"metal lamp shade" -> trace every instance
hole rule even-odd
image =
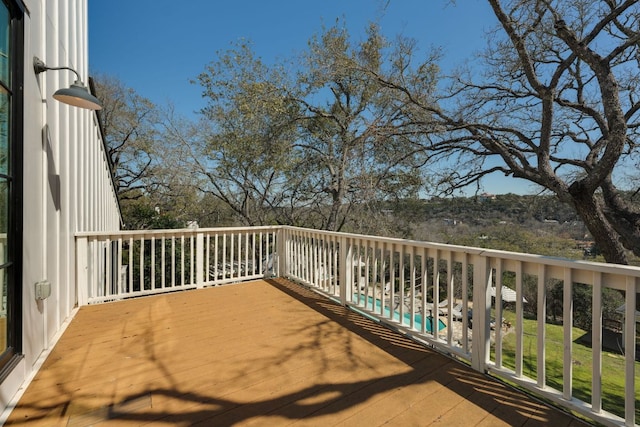
[[[91,94],[81,82],[77,81],[68,88],[59,89],[53,94],[53,98],[59,101],[73,106],[93,110],[100,110],[102,107],[99,100]]]

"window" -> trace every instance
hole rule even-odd
[[[15,0],[2,0],[0,4],[0,380],[8,373],[20,356],[21,349],[22,315],[21,305],[22,213],[22,111],[23,52],[23,5]]]

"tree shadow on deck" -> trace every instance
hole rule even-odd
[[[323,381],[321,376],[315,381],[300,381],[300,387],[283,392],[276,390],[249,400],[236,399],[216,388],[219,384],[213,379],[203,379],[204,386],[197,390],[181,390],[174,378],[169,387],[151,386],[144,392],[131,394],[112,405],[94,409],[69,417],[68,424],[76,426],[125,421],[130,425],[160,422],[171,425],[204,425],[231,426],[241,424],[276,425],[302,421],[312,425],[325,425],[328,417],[338,414],[333,420],[349,425],[429,425],[435,423],[442,425],[473,425],[488,421],[488,413],[506,425],[581,425],[578,421],[523,395],[453,360],[426,348],[389,329],[298,285],[283,279],[268,280],[269,285],[323,316],[307,332],[308,339],[291,348],[271,353],[251,361],[266,369],[270,366],[288,366],[301,357],[314,357],[311,361],[321,372],[335,369],[336,359],[322,350],[324,341],[331,334],[347,347],[346,355],[339,362],[345,368],[381,371],[364,379],[345,376],[343,381]],[[363,340],[396,359],[403,369],[391,370],[365,364],[355,349],[356,341]],[[15,419],[7,425],[21,425],[33,422],[45,425],[50,418],[36,416],[29,419]],[[63,421],[65,411],[44,405],[34,405],[34,413],[51,411],[59,414],[58,422]],[[152,361],[165,376],[172,375],[160,359]],[[294,337],[302,332],[298,326],[293,325],[285,332]],[[234,379],[251,372],[240,371],[233,373]],[[60,395],[69,391],[61,384]],[[165,403],[152,406],[153,401]]]

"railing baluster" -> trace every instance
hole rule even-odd
[[[134,280],[133,270],[134,264],[133,265],[134,257],[134,242],[133,237],[130,237],[129,242],[129,249],[128,247],[129,255],[129,262],[128,266],[129,272],[129,276],[128,291],[133,293],[134,289],[134,284],[133,280]]]
[[[501,324],[503,315],[502,314],[502,289],[504,274],[502,259],[498,258],[496,261],[495,292],[495,304],[494,308],[495,316],[494,324],[495,342],[495,361],[496,367],[501,368],[502,366],[502,331]]]
[[[305,241],[306,237],[304,233],[302,233],[297,240],[298,249],[297,252],[297,258],[296,262],[299,266],[299,270],[298,274],[300,278],[304,281],[306,272],[305,267],[306,257],[304,256],[305,252],[305,246],[306,248]]]
[[[166,284],[166,253],[165,255],[166,247],[166,238],[164,234],[163,234],[161,238],[161,288],[165,290]]]
[[[236,278],[240,278],[242,274],[242,234],[239,232],[237,235],[237,255],[236,253],[237,258],[236,262],[237,268]]]
[[[522,274],[523,269],[522,262],[517,262],[515,271],[516,289],[517,300],[515,304],[516,308],[515,329],[516,338],[515,359],[515,375],[518,377],[522,377],[523,369],[523,352],[524,348],[523,331],[523,272]]]
[[[339,282],[340,286],[339,295],[342,305],[345,305],[352,300],[352,296],[347,296],[347,292],[350,291],[347,284],[351,281],[352,259],[352,250],[351,245],[347,238],[348,237],[342,237],[340,241],[340,271],[339,275],[340,277]]]
[[[304,255],[305,275],[304,273],[305,280],[308,284],[312,284],[312,267],[313,269],[312,263],[313,245],[314,243],[313,234],[310,232],[305,233]]]
[[[398,249],[399,263],[399,294],[397,304],[394,300],[394,306],[398,306],[399,310],[399,317],[398,319],[401,324],[405,322],[405,284],[406,280],[405,273],[405,246],[401,244]]]
[[[563,328],[564,340],[563,363],[563,398],[567,400],[571,399],[572,395],[572,376],[573,372],[572,343],[573,311],[572,289],[573,287],[571,269],[565,267],[564,271],[563,302]]]
[[[545,326],[546,322],[546,266],[541,263],[538,268],[537,309],[537,382],[537,386],[542,390],[546,385],[546,330]]]
[[[117,268],[117,294],[121,294],[125,293],[123,277],[122,276],[122,270],[123,264],[122,266],[123,248],[123,239],[120,237],[118,237],[117,242],[117,261],[118,259]]]
[[[172,259],[171,266],[171,286],[172,288],[176,286],[175,280],[176,278],[176,258],[175,260],[176,248],[175,235],[172,235],[171,240],[171,261]]]
[[[311,281],[310,276],[310,257],[311,237],[309,232],[305,232],[303,237],[302,252],[302,258],[303,272],[302,276],[304,281],[308,283],[312,282]]]
[[[432,251],[433,265],[432,279],[433,283],[432,296],[432,301],[430,314],[432,317],[432,329],[431,334],[437,339],[438,337],[437,328],[439,321],[439,312],[438,308],[439,304],[440,273],[440,267],[439,269],[440,259],[440,252],[437,248]]]
[[[96,286],[98,289],[98,296],[107,296],[106,290],[106,286],[104,274],[104,264],[102,254],[102,242],[97,238],[94,242],[94,260],[95,270]]]
[[[196,234],[196,252],[195,256],[196,268],[196,283],[198,288],[202,288],[205,282],[204,275],[205,260],[204,257],[204,235],[201,231]],[[193,266],[192,269],[193,272]]]
[[[249,256],[248,258],[249,250],[249,233],[245,231],[244,236],[244,254],[243,261],[244,263],[243,272],[242,276],[246,277],[250,275],[249,270]]]
[[[364,281],[364,272],[363,265],[364,261],[363,254],[363,242],[362,238],[357,238],[359,239],[354,239],[354,243],[355,247],[354,252],[354,256],[355,270],[353,284],[355,291],[358,293],[361,305],[364,305],[364,288],[365,290]]]
[[[185,286],[185,236],[181,234],[180,239],[180,257],[181,255],[180,274],[181,279],[180,282],[180,286],[183,287]]]
[[[270,253],[273,260],[273,275],[278,276],[285,276],[289,274],[289,268],[290,264],[288,262],[289,258],[279,255],[283,254],[287,255],[291,252],[286,249],[289,238],[289,229],[284,229],[276,235],[276,231],[269,233],[272,244]]]
[[[298,241],[299,237],[297,233],[291,236],[291,250],[290,254],[291,256],[290,260],[291,266],[290,270],[293,277],[300,277],[298,261]]]
[[[636,279],[628,276],[626,279],[625,300],[625,323],[624,327],[625,335],[624,339],[625,349],[625,399],[625,415],[626,425],[631,426],[635,425],[635,383],[636,333],[636,301],[638,289],[637,288]]]
[[[387,282],[386,269],[387,264],[386,260],[387,250],[387,243],[384,241],[380,247],[380,279],[382,282],[382,290],[380,293],[380,316],[384,315],[384,310],[386,305],[387,295],[390,295],[392,286],[393,285],[389,284],[389,289],[387,292],[387,284],[392,282]]]
[[[141,237],[140,240],[139,260],[140,276],[140,290],[141,292],[145,290],[145,286],[144,261],[144,244],[145,240],[144,237]]]
[[[194,252],[195,246],[194,235],[190,233],[189,237],[189,284],[196,284],[197,282],[194,271],[196,266],[195,265],[196,262],[195,251]]]
[[[326,256],[327,251],[326,248],[327,243],[326,239],[321,236],[318,237],[317,259],[316,266],[317,274],[316,272],[318,282],[317,285],[320,286],[323,291],[329,293],[328,284],[326,278],[326,271],[327,267]]]
[[[305,280],[306,268],[305,264],[306,262],[305,252],[306,246],[305,241],[306,243],[306,235],[307,234],[303,233],[297,241],[298,245],[298,257],[297,262],[299,265],[299,274],[303,281]]]
[[[206,250],[205,254],[206,258],[205,265],[205,281],[206,285],[211,283],[210,262],[210,247],[211,243],[210,238],[210,233],[207,232],[206,237],[205,246],[206,244]]]
[[[410,259],[409,264],[410,271],[409,284],[410,287],[409,292],[409,306],[410,326],[413,330],[415,327],[415,290],[416,282],[415,278],[416,274],[415,257],[415,247],[410,245],[409,250],[409,255]]]
[[[370,246],[370,241],[366,238],[364,245],[364,271],[365,301],[365,305],[368,309],[372,309],[374,303],[375,295],[371,295],[371,286],[373,282],[370,272],[371,255],[370,254],[371,247]]]
[[[454,289],[454,281],[455,279],[453,269],[454,271],[452,253],[451,251],[447,251],[446,263],[447,265],[447,282],[448,286],[447,289],[447,307],[446,305],[447,313],[447,325],[452,325],[454,320],[453,317]],[[447,327],[447,343],[452,346],[453,338],[453,327]],[[438,331],[438,325],[434,325],[435,330]]]
[[[318,261],[318,254],[320,242],[319,236],[312,232],[311,236],[310,259],[310,264],[309,281],[312,286],[319,286],[318,279],[318,270],[319,266]]]
[[[263,238],[263,234],[261,231],[258,236],[259,241],[258,250],[258,272],[262,274],[266,273],[263,263],[263,256],[264,258],[263,249],[264,243]],[[282,257],[285,254],[281,254]]]
[[[395,297],[396,299],[395,290],[396,285],[395,282],[395,244],[391,242],[389,249],[389,261],[390,279],[391,285],[390,287],[388,308],[389,310],[389,318],[393,320],[393,313],[395,306]]]
[[[591,402],[593,411],[597,413],[601,413],[602,407],[602,274],[598,272],[594,272],[593,277],[592,330],[592,397]]]
[[[150,278],[151,283],[150,288],[153,289],[156,287],[155,278],[155,267],[156,263],[155,252],[155,236],[152,236],[151,239],[151,280]]]
[[[469,322],[469,282],[468,278],[469,272],[469,255],[465,253],[463,257],[461,269],[462,279],[462,333],[463,351],[465,354],[469,353],[468,320]]]
[[[112,296],[115,292],[113,288],[112,275],[112,266],[111,249],[110,239],[107,237],[104,244],[105,254],[105,295]]]
[[[252,235],[251,259],[251,275],[262,275],[262,272],[259,267],[259,256],[260,240],[259,233],[254,232]]]
[[[214,281],[218,282],[220,279],[220,274],[221,274],[219,266],[219,236],[217,232],[214,237]]]
[[[426,335],[427,333],[428,312],[427,309],[428,285],[428,248],[423,248],[421,256],[421,305],[420,310],[423,321],[421,327],[421,333]]]
[[[227,277],[226,269],[227,265],[226,259],[227,247],[227,233],[223,234],[222,249],[222,278],[224,281]]]

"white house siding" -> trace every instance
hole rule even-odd
[[[68,66],[78,71],[84,83],[88,85],[88,49],[87,0],[23,0],[27,9],[24,22],[24,154],[23,177],[24,186],[23,203],[23,325],[22,362],[0,386],[0,404],[5,408],[24,383],[33,374],[41,355],[51,347],[76,306],[74,233],[80,231],[110,231],[119,229],[121,219],[95,112],[65,105],[51,98],[54,91],[62,87],[68,87],[76,78],[71,71],[48,71],[36,76],[33,70],[33,57],[37,56],[50,66]],[[35,282],[48,279],[52,288],[51,296],[42,302],[35,299]]]

